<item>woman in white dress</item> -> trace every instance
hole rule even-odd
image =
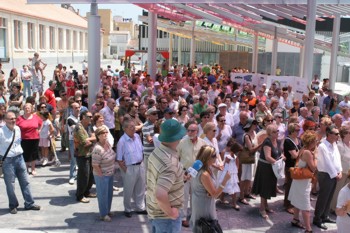
[[[337,226],[337,232],[340,233],[348,233],[350,228],[350,183],[347,183],[340,191],[338,197],[336,212],[337,218],[336,222]],[[348,179],[350,178],[350,174],[345,175]]]
[[[220,151],[219,151],[217,139],[215,137],[216,132],[217,132],[216,126],[213,122],[209,122],[204,126],[203,131],[205,135],[204,141],[206,141],[207,145],[209,145],[215,148],[217,157],[216,162],[213,166],[219,170],[223,170],[223,163],[222,159],[220,155]]]
[[[256,199],[250,193],[251,188],[255,170],[256,168],[255,163],[253,164],[242,164],[241,173],[240,185],[240,189],[241,189],[239,202],[243,204],[248,205],[248,201],[244,198]],[[252,118],[248,118],[246,125],[242,128],[247,132],[243,135],[243,146],[249,150],[256,158],[256,152],[260,149],[262,144],[258,145],[257,139],[256,135],[257,121]]]
[[[218,142],[218,147],[221,154],[223,154],[226,148],[226,146],[229,140],[232,136],[232,131],[230,126],[226,124],[225,116],[224,116],[219,113],[216,117],[216,120],[218,125],[217,127],[216,138]]]
[[[291,222],[292,226],[304,229],[305,228],[305,233],[309,233],[313,231],[312,230],[310,220],[310,213],[311,205],[310,201],[311,183],[311,179],[293,179],[288,198],[294,207],[294,212],[293,219]],[[317,161],[316,154],[314,154],[317,144],[317,134],[313,131],[306,131],[302,136],[302,143],[304,147],[300,151],[298,161],[298,167],[308,167],[311,171],[315,171],[317,167]],[[304,223],[305,227],[300,223],[299,216],[300,209],[301,210]]]
[[[346,125],[348,126],[342,126],[339,131],[340,135],[340,139],[337,144],[339,152],[341,157],[342,173],[342,177],[337,183],[336,187],[331,203],[331,210],[335,211],[336,207],[336,204],[338,196],[339,191],[348,183],[350,182],[348,175],[347,175],[350,169],[350,126]]]

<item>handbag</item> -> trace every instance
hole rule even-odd
[[[243,150],[238,153],[239,158],[239,162],[242,164],[254,164],[256,160],[255,153],[256,152],[252,153],[247,147],[244,147]],[[247,135],[247,134],[244,134],[243,137],[243,143],[245,146],[245,135]],[[249,138],[251,140],[250,136],[248,135]]]
[[[307,167],[302,168],[298,167],[298,163],[301,155],[302,153],[302,149],[299,153],[298,158],[296,162],[295,167],[292,167],[289,169],[292,180],[293,179],[299,180],[304,179],[312,179],[314,176],[314,172],[313,172]]]
[[[276,176],[277,179],[281,179],[285,178],[284,170],[285,166],[285,164],[283,160],[284,159],[278,159],[273,165],[272,163],[272,168],[275,176]]]
[[[223,233],[222,229],[218,221],[219,220],[211,219],[207,219],[203,217],[196,221],[195,226],[194,233]]]

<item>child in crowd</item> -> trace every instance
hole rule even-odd
[[[230,180],[227,183],[223,191],[223,193],[227,193],[227,194],[231,195],[232,201],[232,207],[237,211],[241,210],[240,209],[239,205],[237,205],[237,198],[236,194],[240,192],[238,176],[238,171],[239,163],[237,154],[244,149],[243,148],[238,142],[237,142],[232,138],[227,142],[226,151],[224,155],[224,162],[225,162],[223,171],[219,173],[219,181],[218,183],[220,184],[225,176],[226,172],[230,172],[231,176]],[[222,194],[219,200],[223,203],[225,203],[224,198],[224,194]]]
[[[41,128],[40,135],[39,146],[41,149],[42,161],[42,165],[45,166],[47,165],[48,161],[48,157],[50,145],[50,136],[51,138],[54,134],[54,128],[52,123],[49,119],[49,113],[47,109],[45,109],[41,111],[40,116],[42,117],[43,121],[42,130]]]

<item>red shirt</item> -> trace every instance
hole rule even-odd
[[[56,110],[56,100],[55,96],[54,91],[49,88],[49,89],[46,90],[44,94],[47,99],[48,99],[47,103],[51,105],[54,109],[53,111],[55,112]]]
[[[75,84],[73,80],[69,80],[66,82],[67,92],[67,96],[70,97],[75,95]]]
[[[21,138],[24,139],[39,139],[39,130],[41,127],[42,123],[42,119],[38,116],[36,114],[32,114],[32,118],[30,119],[26,119],[22,116],[19,116],[16,121],[16,125],[19,126],[19,127],[21,131]]]

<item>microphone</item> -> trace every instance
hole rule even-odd
[[[193,178],[197,176],[198,172],[201,168],[203,165],[203,164],[200,160],[196,160],[191,167],[189,167],[185,173],[186,175],[189,174],[193,177]]]

